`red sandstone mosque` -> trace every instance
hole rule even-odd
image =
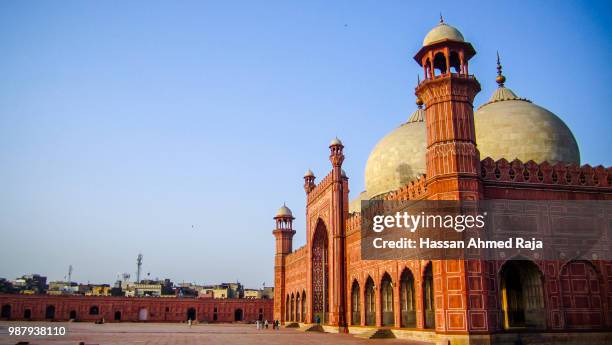
[[[349,203],[349,180],[342,168],[344,158],[342,141],[334,139],[329,146],[332,169],[318,182],[310,169],[304,176],[306,199],[306,245],[296,250],[292,249],[292,239],[296,232],[292,227],[293,213],[284,205],[275,216],[276,229],[274,318],[286,324],[320,322],[325,330],[367,334],[390,333],[397,337],[428,340],[445,339],[453,344],[530,343],[612,343],[612,262],[600,260],[515,260],[511,261],[459,260],[361,260],[360,204],[361,200],[477,200],[496,199],[519,200],[612,200],[612,167],[581,165],[578,146],[572,132],[558,116],[507,89],[498,59],[497,89],[487,102],[474,109],[473,101],[481,85],[469,71],[469,61],[477,52],[459,31],[442,21],[427,34],[414,59],[423,69],[423,77],[415,89],[418,108],[408,120],[379,141],[369,156],[365,170],[365,191]]]

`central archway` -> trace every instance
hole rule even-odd
[[[314,233],[311,254],[312,252],[312,290],[313,294],[312,305],[313,322],[319,321],[323,323],[327,322],[327,314],[329,311],[329,275],[328,238],[327,229],[323,222],[319,220]]]
[[[546,313],[544,305],[542,275],[539,269],[533,262],[526,260],[512,260],[505,263],[500,271],[501,279],[501,302],[503,315],[504,329],[517,328],[545,328]]]

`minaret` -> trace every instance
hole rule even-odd
[[[333,226],[331,244],[333,249],[330,254],[333,255],[331,269],[331,277],[333,284],[329,284],[331,289],[330,293],[330,323],[339,327],[339,332],[344,333],[348,333],[348,329],[346,321],[346,254],[345,245],[346,235],[346,218],[348,214],[347,206],[348,188],[347,178],[342,168],[342,164],[344,160],[343,147],[343,143],[336,137],[330,144],[330,161],[332,164],[332,178],[333,182],[332,197],[332,205],[334,205],[331,217]]]
[[[313,172],[309,169],[305,172],[304,179],[304,189],[307,194],[311,192],[314,189],[315,185],[315,176]]]
[[[424,69],[424,80],[417,85],[415,92],[417,96],[426,106],[427,147],[426,160],[427,187],[431,199],[444,200],[476,200],[483,193],[479,177],[480,156],[476,147],[473,108],[473,101],[481,86],[474,76],[469,74],[468,62],[476,53],[471,44],[465,41],[461,33],[456,29],[448,25],[441,20],[440,24],[427,35],[421,48],[414,58]]]
[[[292,239],[295,233],[292,226],[294,218],[290,209],[284,204],[278,211],[274,217],[276,225],[273,234],[276,240],[275,263],[275,278],[274,301],[274,319],[279,320],[283,323],[285,322],[285,309],[287,308],[284,297],[285,293],[285,262],[286,256],[292,252]]]

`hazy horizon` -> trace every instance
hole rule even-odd
[[[154,277],[197,283],[241,282],[250,289],[273,285],[274,214],[285,201],[296,216],[294,250],[305,244],[303,173],[310,168],[320,180],[330,170],[328,143],[336,135],[346,144],[344,169],[350,178],[351,199],[364,189],[364,165],[374,144],[414,112],[414,85],[422,70],[413,59],[428,31],[437,24],[440,11],[447,23],[458,28],[478,52],[469,65],[483,87],[474,105],[485,103],[496,87],[495,55],[499,49],[509,89],[558,115],[572,130],[580,148],[582,164],[612,166],[610,62],[612,58],[609,2],[564,2],[550,1],[501,3],[441,1],[434,4],[399,1],[377,2],[222,2],[37,2],[0,2],[0,48],[3,52],[0,68],[0,177],[4,185],[0,198],[0,277],[13,279],[24,274],[39,273],[60,281],[74,265],[73,282],[112,283],[123,271],[135,275],[137,254],[144,254],[143,271]]]

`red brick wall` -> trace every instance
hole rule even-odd
[[[24,314],[27,308],[31,313],[30,320],[46,320],[46,310],[48,306],[52,306],[56,309],[52,321],[62,321],[69,320],[71,311],[76,312],[76,320],[83,321],[95,321],[103,318],[108,322],[114,322],[116,312],[121,312],[121,321],[139,321],[139,314],[143,310],[147,311],[147,321],[154,322],[182,322],[187,320],[188,310],[193,307],[196,312],[196,320],[200,322],[234,322],[236,310],[241,309],[243,322],[252,322],[259,318],[261,312],[263,319],[273,320],[273,299],[213,299],[157,298],[153,297],[145,298],[115,297],[27,295],[0,295],[0,306],[11,305],[11,320],[24,320]],[[90,315],[90,310],[93,306],[97,306],[99,311],[98,315]],[[217,316],[216,321],[214,317],[215,313]]]

